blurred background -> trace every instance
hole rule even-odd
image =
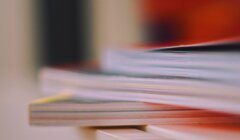
[[[79,129],[67,127],[33,127],[28,125],[28,105],[30,101],[42,96],[38,88],[37,74],[41,67],[57,65],[74,64],[81,62],[98,60],[101,51],[107,47],[144,47],[149,48],[158,47],[162,45],[175,45],[196,43],[234,37],[240,35],[240,0],[234,0],[146,0],[0,0],[0,14],[1,18],[0,29],[0,55],[1,59],[0,74],[1,78],[0,85],[0,139],[16,139],[20,140],[35,139],[80,139],[81,133]]]

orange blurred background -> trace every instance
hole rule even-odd
[[[141,7],[141,12],[143,19],[144,24],[160,23],[167,21],[167,24],[173,24],[168,31],[171,35],[176,37],[174,39],[166,40],[167,41],[178,43],[187,43],[187,44],[220,39],[234,37],[240,35],[240,0],[179,0],[142,0]]]

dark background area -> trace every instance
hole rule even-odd
[[[39,12],[41,16],[40,26],[41,34],[40,36],[41,40],[41,58],[42,65],[54,65],[70,63],[77,63],[80,61],[84,61],[90,57],[89,53],[90,47],[90,30],[89,14],[90,8],[88,0],[42,0],[40,5]]]

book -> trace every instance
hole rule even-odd
[[[229,83],[234,84],[234,82],[239,82],[239,72],[240,66],[236,65],[240,59],[239,55],[240,45],[240,40],[236,39],[235,40],[231,39],[233,40],[228,40],[212,42],[208,42],[199,44],[186,45],[176,46],[168,46],[164,48],[148,50],[126,49],[109,49],[103,52],[101,63],[101,70],[112,73],[118,73],[130,75],[141,76],[143,75],[148,76],[156,76],[175,77],[190,78],[198,80],[202,80]]]
[[[32,102],[29,107],[29,112],[30,124],[34,125],[61,126],[116,126],[114,125],[122,126],[135,125],[158,124],[189,124],[216,123],[239,123],[239,118],[236,116],[222,113],[212,112],[205,110],[189,108],[182,107],[162,104],[155,104],[140,102],[123,101],[103,100],[99,100],[89,99],[81,97],[76,98],[68,94],[59,95],[42,99]]]
[[[239,87],[231,85],[223,84],[219,84],[209,81],[194,80],[186,78],[153,77],[139,77],[109,74],[98,72],[82,72],[79,70],[74,71],[57,69],[47,68],[42,71],[41,76],[41,85],[42,89],[45,93],[54,94],[58,92],[66,91],[70,93],[74,94],[74,96],[83,96],[87,98],[103,99],[114,100],[120,100],[137,101],[157,103],[169,104],[192,107],[207,109],[226,112],[240,114],[240,109],[235,107],[239,105],[240,96],[239,94]]]
[[[94,112],[106,111],[110,112],[111,111],[142,111],[167,111],[188,110],[196,110],[198,109],[189,108],[178,106],[163,104],[158,104],[143,102],[128,101],[120,100],[116,100],[96,99],[86,98],[67,93],[62,93],[57,95],[44,98],[36,100],[31,103],[29,107],[29,111],[38,112],[44,111],[45,112],[53,112],[60,111],[58,112],[71,111],[75,112],[80,111],[87,112],[96,111]]]

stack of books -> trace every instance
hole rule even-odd
[[[42,90],[49,95],[65,92],[59,95],[35,101],[30,104],[30,123],[33,125],[87,126],[115,126],[150,125],[164,125],[167,129],[156,126],[147,126],[145,131],[153,133],[165,134],[165,132],[179,134],[178,131],[186,130],[186,133],[193,133],[187,130],[195,128],[196,123],[205,127],[196,128],[196,133],[201,133],[202,128],[204,130],[210,129],[208,125],[221,125],[221,127],[227,126],[238,125],[240,120],[240,93],[240,67],[239,63],[240,59],[240,39],[229,39],[220,41],[197,44],[177,46],[163,47],[159,49],[150,49],[144,50],[140,49],[130,50],[112,49],[104,52],[99,65],[86,65],[75,68],[44,68],[40,74]],[[103,131],[100,131],[99,135],[103,135]],[[190,139],[190,134],[186,136]]]

